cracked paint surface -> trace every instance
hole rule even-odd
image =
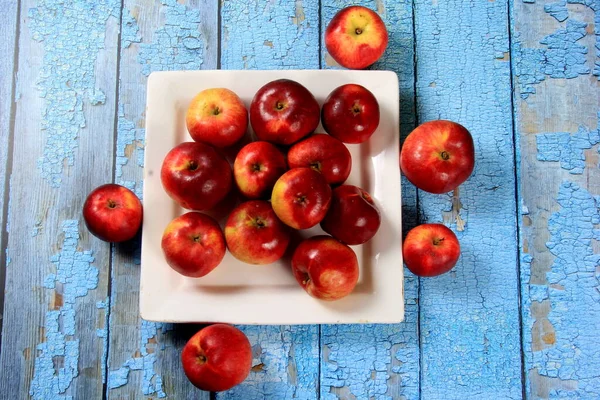
[[[95,86],[95,65],[98,52],[104,47],[106,24],[109,17],[119,18],[120,2],[117,0],[104,0],[94,3],[86,1],[62,1],[40,0],[35,8],[28,10],[28,20],[33,39],[41,43],[44,49],[43,60],[37,87],[45,101],[42,111],[41,128],[46,137],[46,141],[43,153],[37,164],[42,176],[53,187],[60,187],[65,164],[70,166],[74,165],[74,152],[77,146],[77,138],[85,125],[84,104],[98,105],[104,104],[106,97],[102,89]]]
[[[557,2],[544,5],[544,11],[561,23],[561,27],[555,32],[542,38],[539,43],[544,47],[536,48],[530,48],[522,47],[518,33],[516,33],[513,45],[515,72],[519,86],[520,95],[524,100],[530,95],[536,93],[535,85],[543,81],[547,78],[573,78],[592,73],[600,78],[600,3],[596,0],[562,0]],[[588,49],[577,42],[586,35],[587,23],[569,18],[568,4],[579,4],[587,6],[594,11],[594,33],[596,37],[596,55],[593,71],[586,64],[586,57]],[[526,3],[534,3],[535,1],[522,1]]]
[[[317,390],[316,383],[319,379],[317,366],[319,357],[318,340],[318,327],[314,325],[297,327],[283,326],[249,326],[241,327],[253,346],[253,367],[250,374],[243,384],[235,387],[228,391],[216,394],[218,399],[299,399],[308,400],[317,398]]]
[[[98,282],[98,269],[93,265],[94,259],[91,251],[79,251],[78,220],[64,220],[61,226],[64,237],[60,252],[49,259],[56,267],[56,273],[48,275],[43,286],[48,289],[53,289],[62,296],[63,304],[59,308],[46,312],[44,326],[45,330],[43,342],[37,345],[36,349],[38,354],[35,360],[34,371],[29,393],[32,398],[41,400],[62,399],[73,399],[66,392],[79,373],[78,367],[79,355],[79,341],[75,323],[76,299],[87,295],[89,291],[97,288]],[[62,360],[61,366],[55,368],[54,364],[56,359]]]
[[[405,269],[405,322],[393,325],[323,325],[321,339],[322,354],[321,361],[321,380],[320,395],[322,399],[348,398],[419,399],[419,354],[417,330],[418,307],[417,302],[417,279]],[[400,135],[404,137],[415,127],[413,46],[414,42],[412,1],[374,1],[353,2],[367,7],[379,13],[389,30],[389,44],[382,58],[370,68],[394,70],[398,75],[400,91]],[[403,181],[402,191],[403,203],[404,229],[409,229],[414,221],[416,207],[414,186]],[[339,10],[349,5],[346,1],[332,1],[322,4],[321,21],[323,29]],[[324,44],[322,44],[322,68],[340,68],[331,64]]]
[[[547,284],[532,285],[528,276],[532,259],[527,253],[523,255],[523,308],[532,312],[523,312],[526,332],[524,343],[525,357],[531,396],[559,398],[595,398],[600,391],[600,380],[598,374],[600,356],[596,334],[600,329],[600,270],[600,255],[592,250],[592,240],[600,241],[600,196],[593,195],[575,183],[564,181],[560,186],[557,198],[559,210],[551,215],[548,224],[551,239],[545,244],[554,258],[547,276]]]
[[[540,161],[553,161],[560,162],[561,168],[567,170],[572,174],[582,174],[586,166],[585,159],[584,150],[589,149],[600,142],[600,129],[592,131],[581,125],[577,132],[572,134],[567,132],[536,134],[537,152],[537,159]],[[597,118],[600,120],[600,111]]]
[[[223,69],[318,69],[318,55],[319,31],[318,14],[319,2],[314,0],[294,1],[277,0],[266,2],[236,2],[228,1],[222,2],[222,32],[221,65]]]
[[[476,152],[475,172],[460,188],[461,214],[466,223],[462,232],[454,222],[450,226],[456,233],[461,245],[461,259],[451,272],[438,277],[420,280],[420,329],[422,360],[421,398],[446,399],[451,392],[452,398],[471,399],[495,398],[502,399],[520,399],[522,395],[519,323],[516,214],[514,171],[514,147],[512,134],[510,64],[505,56],[509,51],[507,3],[503,1],[470,3],[470,7],[463,7],[460,2],[438,2],[433,7],[429,0],[417,0],[415,4],[417,77],[417,103],[420,122],[437,119],[449,119],[463,124],[473,135]],[[444,212],[453,208],[453,195],[433,195],[420,191],[421,222],[443,222]]]

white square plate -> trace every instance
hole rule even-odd
[[[240,324],[393,323],[402,321],[404,316],[403,287],[403,269],[401,249],[401,196],[399,162],[399,90],[397,75],[391,71],[306,70],[231,71],[199,71],[155,72],[148,79],[144,184],[144,214],[141,261],[140,310],[142,318],[153,321],[172,322],[222,322]],[[334,302],[320,301],[309,296],[295,281],[288,260],[264,266],[255,266],[240,262],[228,253],[216,269],[203,278],[187,278],[172,270],[165,261],[161,248],[162,231],[172,219],[185,212],[164,192],[160,179],[162,161],[169,150],[181,142],[192,141],[185,126],[185,113],[192,98],[201,90],[214,87],[229,88],[239,95],[248,108],[256,91],[266,83],[279,78],[292,79],[308,87],[321,106],[332,89],[347,83],[356,83],[365,86],[377,97],[380,107],[380,125],[369,141],[360,145],[348,145],[353,159],[352,171],[347,183],[362,187],[373,196],[382,216],[381,228],[372,240],[360,246],[353,246],[360,264],[360,278],[355,290],[347,297]],[[310,236],[324,232],[318,227],[301,232],[302,236]],[[325,132],[320,124],[316,132]]]

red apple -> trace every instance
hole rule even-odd
[[[309,168],[295,168],[288,171],[279,178],[274,186],[271,199],[273,209],[280,220],[289,226],[295,229],[307,229],[317,224],[323,219],[329,208],[331,200],[331,189],[324,177],[319,173]]]
[[[171,150],[164,159],[161,170],[161,180],[164,188],[168,195],[180,204],[183,208],[201,211],[212,208],[224,198],[230,192],[232,185],[232,175],[231,168],[227,160],[212,147],[206,144],[197,142],[186,142],[180,144]]]
[[[424,277],[430,277],[439,275],[449,271],[454,267],[460,255],[460,245],[455,233],[443,224],[422,224],[410,230],[403,242],[403,256],[404,262],[408,269],[416,275]]]
[[[292,270],[297,281],[307,293],[316,298],[324,300],[335,300],[345,297],[353,291],[357,283],[359,275],[359,270],[357,258],[354,252],[351,248],[329,236],[322,235],[306,239],[299,244],[292,257]]]
[[[369,193],[358,187],[351,185],[343,185],[333,190],[331,206],[327,214],[321,223],[322,229],[337,239],[349,245],[358,245],[369,241],[378,231],[381,221],[380,214],[374,203]]]
[[[165,229],[162,237],[161,246],[166,260],[169,266],[182,275],[195,278],[205,276],[219,265],[225,254],[226,248],[224,236],[217,222],[209,216],[198,212],[189,212],[172,220]]]
[[[328,52],[341,66],[351,69],[363,69],[374,63],[383,55],[388,43],[388,34],[385,24],[377,13],[365,7],[359,6],[350,6],[339,11],[333,18],[328,25],[325,32],[325,44]]]
[[[404,142],[400,156],[400,166],[403,173],[411,183],[420,189],[429,192],[438,194],[452,191],[465,181],[471,174],[474,168],[475,161],[474,146],[472,136],[466,128],[455,122],[439,120],[423,123],[411,132]]]
[[[344,144],[333,137],[322,134],[318,134],[312,136],[297,143],[290,148],[288,152],[288,163],[291,168],[309,167],[321,173],[329,184],[334,185],[343,183],[348,177],[350,173],[352,165],[352,161],[350,153]]]
[[[216,392],[227,390],[243,382],[249,374],[252,364],[252,350],[249,340],[242,331],[228,324],[213,324],[202,329],[189,339],[182,351],[181,356],[182,365],[185,373],[190,382],[201,390]]]
[[[287,79],[280,79],[268,83],[258,90],[253,99],[250,108],[250,121],[256,136],[259,140],[285,145],[290,145],[311,133],[317,128],[320,118],[320,108],[315,98],[307,88],[295,81]]]
[[[322,112],[322,121],[324,129],[331,135],[345,143],[361,143],[367,141],[372,135],[378,127],[380,120],[380,114],[379,105],[374,95],[367,89],[361,85],[353,84],[347,84],[334,89],[329,95],[323,105]]]
[[[214,88],[204,90],[196,95],[190,104],[186,116],[186,124],[191,137],[196,141],[207,143],[216,147],[225,147],[233,145],[243,137],[246,132],[248,124],[248,113],[242,101],[233,91],[223,88]]]
[[[94,235],[103,241],[112,242],[122,242],[132,239],[137,233],[142,223],[143,215],[143,208],[141,203],[137,196],[130,190],[123,186],[115,184],[106,184],[96,188],[89,194],[84,203],[83,208],[83,217],[88,230]]]
[[[241,194],[248,198],[255,199],[268,197],[271,193],[273,187],[278,178],[286,171],[287,167],[284,155],[277,147],[270,143],[262,141],[249,143],[240,150],[235,159],[233,169],[235,181]]]
[[[225,229],[225,237],[229,251],[237,259],[250,264],[269,264],[278,260],[284,255],[290,240],[289,228],[279,220],[273,210],[271,204],[267,201],[255,200],[243,203],[233,210],[228,218]]]

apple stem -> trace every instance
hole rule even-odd
[[[265,224],[263,220],[259,219],[256,222],[257,226],[262,228],[263,226],[264,228]]]
[[[200,236],[198,235],[194,236],[193,237],[194,242],[199,243],[200,243]]]
[[[284,105],[280,102],[276,102],[275,107],[278,110],[282,110],[284,107]]]
[[[108,207],[112,209],[116,208],[116,203],[112,200],[108,200]]]
[[[356,34],[359,35],[363,33],[361,32],[363,32],[361,28],[356,28],[355,31]]]
[[[433,244],[436,246],[440,245],[444,240],[444,238],[436,238],[433,240]]]
[[[190,160],[188,164],[188,169],[191,171],[195,171],[198,167],[197,163],[195,161],[191,160]]]
[[[442,151],[440,155],[443,160],[448,160],[450,157],[449,153],[445,151]]]
[[[213,115],[219,115],[221,111],[220,110],[218,107],[214,107],[216,108],[213,111]]]
[[[204,355],[199,355],[197,358],[199,363],[202,364],[206,363],[207,359]]]

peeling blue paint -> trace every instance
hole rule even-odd
[[[145,129],[136,127],[134,122],[125,118],[124,107],[121,103],[119,107],[117,127],[116,165],[116,179],[121,184],[125,183],[122,181],[123,173],[123,167],[128,164],[129,159],[126,154],[127,147],[132,145],[135,146],[135,156],[138,166],[143,168],[144,151],[145,141]]]
[[[41,97],[46,100],[42,112],[41,127],[47,138],[43,155],[38,161],[37,165],[43,178],[53,187],[60,187],[65,163],[71,167],[74,162],[74,152],[77,146],[77,138],[85,124],[85,118],[83,108],[86,101],[93,105],[102,104],[107,100],[104,92],[95,86],[95,65],[98,53],[104,46],[106,23],[109,17],[119,15],[120,5],[119,0],[104,0],[92,3],[87,1],[62,1],[40,0],[35,8],[31,8],[28,13],[29,25],[33,39],[42,43],[44,50],[43,61],[37,86]]]
[[[562,0],[555,3],[546,4],[544,7],[544,11],[549,14],[553,17],[559,22],[563,22],[567,19],[569,15],[567,7],[567,3],[566,0]]]
[[[560,161],[561,168],[567,170],[572,174],[582,174],[585,167],[585,159],[584,150],[589,149],[600,142],[600,129],[592,131],[581,125],[578,131],[572,134],[567,132],[538,134],[536,135],[537,151],[537,159],[540,161]],[[600,121],[600,112],[598,116]]]
[[[221,64],[224,69],[292,69],[296,68],[315,69],[319,68],[318,62],[319,24],[319,3],[315,1],[294,1],[277,0],[268,2],[222,2],[222,45]],[[252,31],[252,35],[247,34]]]
[[[548,285],[529,285],[527,281],[523,281],[529,303],[549,301],[550,305],[546,318],[552,328],[553,336],[541,346],[532,347],[532,336],[525,335],[526,369],[531,370],[535,368],[541,377],[557,378],[561,381],[572,380],[577,382],[576,387],[568,392],[554,393],[555,397],[568,398],[595,398],[600,391],[600,383],[597,372],[600,367],[596,334],[600,329],[600,275],[597,269],[600,264],[600,255],[593,252],[592,240],[600,240],[600,231],[596,227],[600,222],[600,196],[594,196],[585,189],[572,182],[565,181],[560,185],[557,200],[560,209],[551,215],[548,222],[550,238],[546,245],[555,258],[547,275]],[[533,319],[530,313],[525,321],[528,325],[528,333],[533,327]]]
[[[589,74],[590,70],[586,65],[586,55],[588,51],[586,47],[577,43],[581,39],[586,36],[586,31],[587,23],[570,19],[569,18],[564,29],[560,29],[540,40],[540,44],[546,45],[547,49],[545,53],[546,62],[544,66],[544,73],[552,78],[575,78],[582,74]]]
[[[203,46],[192,44],[204,41],[198,28],[201,21],[200,11],[180,4],[175,0],[161,0],[165,18],[165,25],[154,32],[153,43],[141,43],[138,60],[142,66],[142,71],[147,77],[152,71],[173,70],[192,70],[199,69],[202,64],[203,56]]]
[[[36,346],[38,354],[35,361],[33,378],[31,382],[29,393],[35,400],[72,399],[66,392],[73,380],[79,373],[77,365],[79,360],[79,341],[76,337],[75,313],[76,299],[87,295],[89,291],[97,288],[98,282],[98,269],[93,266],[94,258],[91,251],[78,251],[79,239],[78,220],[65,220],[62,224],[62,230],[65,236],[59,253],[49,258],[56,268],[56,274],[50,274],[45,283],[53,287],[56,291],[55,283],[61,283],[63,304],[59,310],[53,310],[46,312],[44,326],[45,330],[44,341]],[[56,371],[54,365],[54,358],[63,358],[63,366]],[[53,285],[49,284],[52,279]]]
[[[102,368],[102,381],[104,385],[106,382],[107,356],[108,358],[108,338],[109,316],[109,307],[110,301],[108,297],[103,301],[98,301],[96,305],[97,309],[104,309],[104,324],[102,328],[96,328],[96,334],[98,337],[103,339]]]
[[[125,49],[129,47],[133,43],[141,43],[142,38],[139,32],[139,27],[136,20],[131,14],[130,10],[124,7],[123,12],[123,19],[121,29],[121,40],[122,48]]]
[[[317,393],[319,348],[314,344],[318,343],[318,326],[300,326],[292,328],[288,326],[245,326],[241,328],[254,346],[253,366],[261,365],[257,371],[252,371],[244,383],[228,391],[216,394],[218,399],[244,399],[248,400],[259,399],[299,399],[308,400],[317,398]]]

